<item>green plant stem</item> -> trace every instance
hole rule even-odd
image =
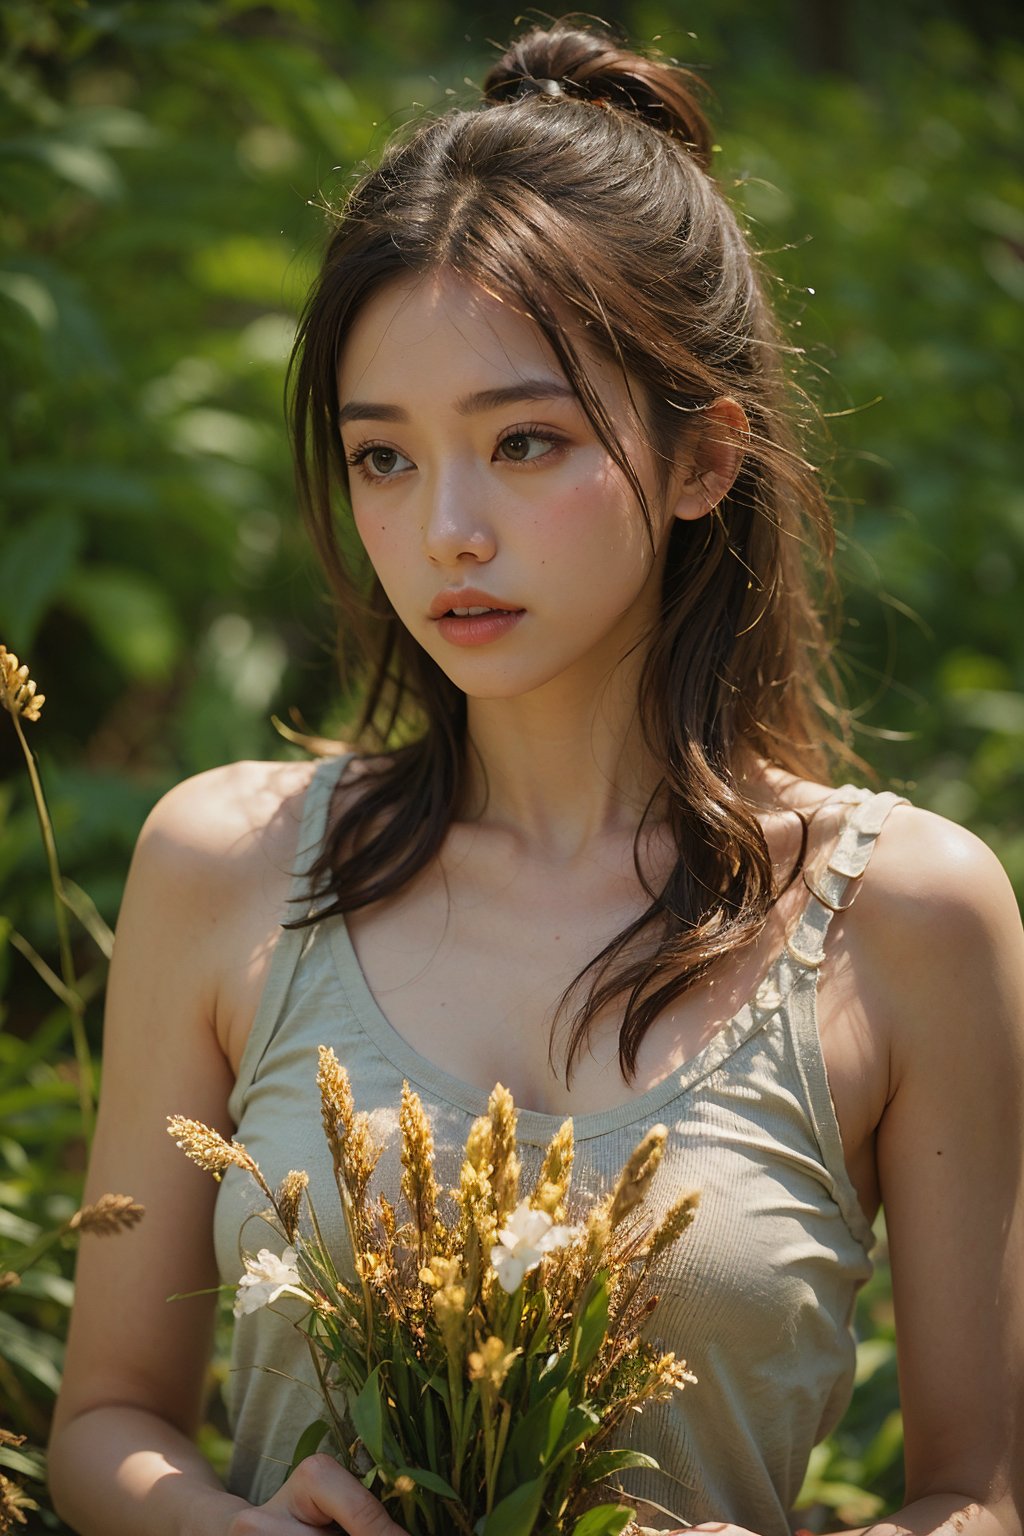
[[[25,737],[19,715],[12,712],[11,716],[26,763],[45,851],[53,894],[61,973],[65,990],[61,997],[68,1009],[78,1072],[79,1100],[83,1131],[87,1145],[91,1142],[94,1120],[93,1066],[85,1025],[85,1005],[78,989],[68,921],[68,905],[51,822],[35,757]]]
[[[447,1362],[450,1408],[450,1421],[452,1433],[452,1458],[451,1483],[462,1498],[461,1482],[463,1462],[465,1454],[466,1442],[465,1422],[466,1416],[461,1369],[461,1362],[456,1361],[448,1353]]]
[[[66,1222],[58,1227],[44,1233],[12,1260],[9,1266],[15,1273],[22,1275],[51,1247],[70,1230],[70,1223]]]
[[[493,1507],[496,1489],[497,1465],[495,1455],[494,1410],[493,1392],[481,1381],[479,1393],[484,1444],[484,1470],[486,1494],[485,1511],[489,1516]]]
[[[349,1447],[345,1442],[344,1429],[334,1404],[327,1379],[327,1374],[322,1364],[320,1350],[313,1336],[307,1332],[306,1337],[313,1366],[317,1376],[321,1394],[325,1407],[331,1419],[331,1426],[339,1452],[345,1459],[345,1466],[350,1469]]]

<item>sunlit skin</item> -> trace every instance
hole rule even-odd
[[[399,617],[468,697],[470,739],[486,765],[490,795],[476,818],[453,822],[437,859],[392,899],[350,916],[361,963],[391,1022],[415,1048],[486,1090],[500,1077],[520,1104],[562,1116],[620,1104],[696,1052],[747,997],[803,890],[797,882],[776,904],[766,938],[660,1018],[646,1036],[633,1083],[616,1070],[617,1018],[599,1019],[570,1090],[547,1060],[548,1012],[574,973],[645,904],[632,865],[633,837],[652,774],[635,726],[636,682],[672,519],[701,517],[727,491],[736,467],[743,414],[727,399],[706,412],[707,432],[684,445],[663,497],[622,379],[591,353],[587,363],[651,497],[653,544],[631,491],[595,437],[535,328],[506,305],[445,275],[387,287],[361,313],[341,352],[341,406],[373,405],[375,416],[342,423],[356,526]],[[84,1198],[128,1187],[147,1215],[129,1239],[83,1246],[49,1471],[60,1515],[87,1536],[292,1536],[327,1527],[356,1536],[401,1536],[383,1505],[329,1455],[307,1457],[261,1508],[225,1491],[195,1445],[213,1325],[212,1181],[186,1163],[164,1132],[167,1114],[187,1113],[230,1134],[229,1100],[284,918],[310,764],[238,762],[186,780],[158,803],[140,838],[122,907],[107,999],[103,1094]],[[837,917],[819,976],[816,1019],[848,1168],[868,1219],[885,1200],[906,1442],[906,1505],[873,1536],[1020,1536],[1024,1306],[1022,945],[1014,897],[993,855],[969,833],[919,808],[900,806],[889,819],[853,905]],[[523,618],[490,644],[455,645],[430,616],[430,604],[444,589],[473,585],[523,610]],[[752,763],[749,781],[777,867],[786,868],[792,804],[817,805],[827,789]],[[525,379],[544,380],[545,398],[465,410],[467,395],[521,388]],[[837,834],[835,810],[817,824],[817,848]],[[750,1536],[735,1525],[701,1523],[708,1536]]]
[[[339,372],[342,429],[356,528],[398,617],[469,699],[469,735],[489,766],[492,813],[529,825],[531,799],[540,839],[549,840],[555,822],[564,846],[583,844],[588,830],[613,814],[608,799],[643,804],[649,772],[629,731],[646,640],[657,620],[662,569],[673,518],[701,518],[728,488],[739,458],[732,447],[703,448],[701,464],[685,452],[666,489],[659,492],[655,464],[620,371],[583,346],[590,373],[646,492],[654,526],[649,530],[631,487],[595,433],[537,327],[506,303],[446,272],[392,283],[364,307],[346,340]],[[524,614],[511,630],[489,643],[470,647],[452,644],[428,609],[443,588],[478,587]],[[733,402],[720,402],[713,423],[743,432],[743,414]],[[531,397],[497,404],[477,397],[518,389]],[[529,786],[545,783],[545,811]]]

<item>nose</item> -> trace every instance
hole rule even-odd
[[[456,466],[437,476],[427,491],[428,500],[423,517],[423,546],[428,559],[437,566],[455,566],[465,557],[484,564],[494,557],[496,546],[493,525],[487,511],[485,493],[471,474]]]

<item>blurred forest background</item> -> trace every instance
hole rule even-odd
[[[233,758],[289,756],[271,713],[330,733],[339,719],[330,616],[295,513],[282,417],[283,370],[296,314],[323,236],[322,201],[339,198],[357,166],[412,114],[463,99],[517,19],[510,7],[435,0],[5,0],[0,10],[0,640],[29,664],[48,703],[27,732],[39,757],[64,869],[113,924],[136,831],[156,798],[179,778]],[[776,299],[804,356],[800,381],[830,416],[829,469],[841,532],[845,665],[860,724],[859,747],[885,781],[981,833],[1024,886],[1024,632],[1020,624],[1024,531],[1020,404],[1024,347],[1024,28],[1017,8],[984,0],[692,0],[622,3],[606,18],[704,73],[713,90],[719,166],[776,278]],[[59,967],[53,899],[13,722],[0,716],[0,1275],[76,1210],[83,1158],[82,1053],[73,1051],[71,1015],[25,956]],[[900,1429],[883,1237],[879,1272],[861,1301],[858,1389],[845,1426],[816,1453],[805,1495],[804,1523],[860,1522],[900,1499]],[[27,1528],[60,1530],[35,1482],[59,1370],[74,1255],[62,1239],[0,1296],[0,1427],[27,1435],[24,1448],[0,1447],[0,1467],[42,1501]],[[91,1054],[98,1067],[105,957],[77,923],[74,952]],[[214,1379],[204,1443],[215,1463],[224,1457],[224,1420]]]

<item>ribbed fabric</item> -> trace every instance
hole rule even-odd
[[[702,1194],[696,1221],[663,1266],[654,1336],[687,1360],[699,1383],[637,1416],[631,1443],[655,1456],[664,1471],[629,1473],[624,1481],[632,1497],[651,1502],[642,1517],[656,1528],[715,1519],[737,1523],[766,1536],[784,1536],[812,1447],[837,1423],[849,1399],[855,1363],[851,1321],[856,1292],[870,1273],[871,1235],[846,1169],[815,1018],[816,976],[833,907],[841,907],[848,882],[862,875],[885,817],[899,798],[846,787],[836,795],[850,806],[842,832],[794,933],[751,1001],[687,1064],[623,1106],[575,1118],[574,1192],[580,1202],[606,1189],[643,1133],[658,1120],[670,1127],[669,1143],[649,1200],[653,1218],[691,1188]],[[369,1111],[373,1134],[386,1147],[377,1171],[378,1188],[396,1198],[400,1174],[397,1114],[404,1079],[417,1090],[432,1121],[442,1185],[457,1184],[460,1155],[473,1119],[485,1111],[487,1095],[420,1055],[389,1024],[373,997],[340,916],[301,931],[282,930],[230,1103],[238,1135],[274,1185],[291,1169],[306,1169],[321,1225],[344,1263],[346,1248],[316,1091],[316,1047],[330,1043],[350,1074],[357,1107]],[[266,1309],[238,1321],[233,1344],[230,1405],[235,1441],[229,1488],[257,1504],[280,1485],[302,1430],[320,1414],[307,1343],[286,1318]],[[240,1252],[282,1246],[257,1215],[262,1204],[245,1174],[230,1168],[220,1187],[214,1228],[222,1281],[234,1285],[241,1272]],[[307,872],[323,840],[330,799],[344,761],[319,764],[306,795],[293,896],[308,891]],[[526,1188],[561,1117],[525,1110],[518,1117]]]

